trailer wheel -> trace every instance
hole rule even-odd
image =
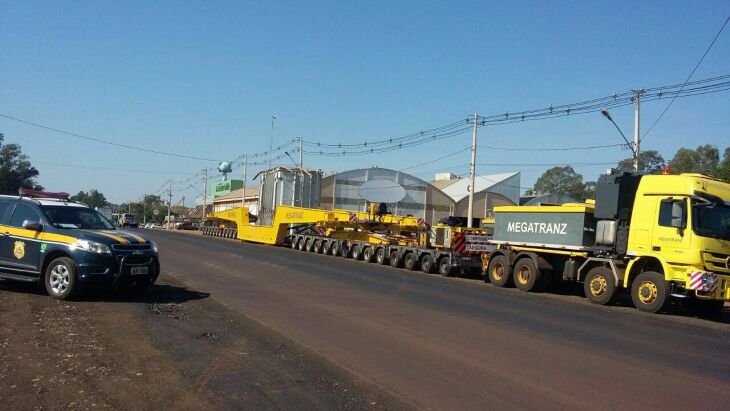
[[[373,252],[372,247],[367,246],[362,250],[363,261],[367,263],[371,263],[373,260]]]
[[[434,262],[433,257],[429,254],[424,254],[424,255],[421,259],[420,266],[423,273],[429,274],[433,273],[434,269]]]
[[[527,292],[536,291],[541,283],[541,273],[539,269],[531,258],[522,258],[517,261],[513,270],[514,283],[519,290]]]
[[[298,242],[300,239],[299,237],[295,237],[291,239],[291,245],[292,249],[297,249],[298,247]]]
[[[339,255],[344,258],[347,258],[350,254],[350,248],[348,244],[344,242],[342,242],[340,248],[340,253]]]
[[[503,255],[497,255],[490,258],[488,268],[487,277],[493,286],[504,287],[508,285],[512,279],[512,271],[508,259]]]
[[[384,247],[380,247],[376,250],[375,255],[375,259],[377,264],[382,265],[386,264],[387,261],[385,248]]]
[[[389,260],[391,266],[395,268],[401,267],[402,263],[401,258],[398,252],[398,251],[395,250],[390,253]]]
[[[361,249],[359,245],[355,244],[354,246],[353,244],[351,251],[351,255],[353,260],[357,261],[361,259]]]
[[[632,284],[631,293],[631,297],[635,307],[644,312],[657,313],[663,309],[669,298],[669,288],[662,274],[652,271],[645,271],[637,276]]]
[[[322,244],[320,240],[318,239],[314,241],[313,246],[313,252],[317,254],[323,253],[322,252]]]
[[[591,303],[602,305],[608,305],[612,303],[616,294],[616,288],[613,274],[610,268],[603,266],[596,266],[589,271],[584,279],[584,291],[586,296]]]
[[[415,253],[411,252],[405,254],[404,259],[404,265],[405,269],[410,270],[417,270],[418,268],[418,259]]]
[[[454,272],[454,271],[451,265],[450,257],[446,256],[443,256],[439,261],[438,268],[440,276],[441,275],[445,277],[449,277],[453,276]]]
[[[314,240],[311,238],[310,238],[306,240],[305,247],[305,251],[310,252],[314,251],[313,250],[313,246]]]
[[[329,254],[333,256],[337,256],[338,254],[339,249],[338,245],[336,241],[332,241],[329,245]]]

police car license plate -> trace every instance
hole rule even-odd
[[[147,275],[148,273],[148,267],[131,267],[130,275]]]

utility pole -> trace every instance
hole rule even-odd
[[[301,135],[299,138],[299,151],[300,157],[299,166],[303,171],[303,153],[304,155],[303,148],[303,138]]]
[[[208,175],[207,166],[203,168],[204,176],[204,190],[203,192],[204,196],[203,201],[202,220],[204,224],[207,220],[207,193],[208,179]]]
[[[146,195],[143,195],[142,199],[143,209],[143,225],[146,225]]]
[[[246,183],[247,185],[247,154],[244,155],[243,174],[243,182],[242,193],[241,208],[245,207]]]
[[[273,149],[274,143],[273,145],[274,137],[274,129],[275,121],[278,117],[276,115],[272,115],[271,130],[270,141],[270,145],[269,156],[273,155]],[[270,170],[271,166],[271,157],[270,157],[268,167]]]
[[[472,141],[471,153],[470,170],[469,197],[468,202],[468,216],[467,227],[472,229],[473,225],[472,221],[473,219],[474,187],[475,185],[475,164],[476,160],[477,138],[478,117],[477,113],[474,113],[474,119]]]
[[[639,171],[639,165],[640,143],[640,97],[644,92],[644,88],[639,88],[641,89],[634,90],[635,94],[635,99],[634,103],[635,109],[635,123],[634,132],[633,155],[634,171],[637,172]]]
[[[171,208],[172,202],[171,204],[172,198],[172,181],[169,181],[168,195],[169,197],[168,205],[167,220],[167,229],[170,229],[170,224]]]

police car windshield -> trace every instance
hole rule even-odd
[[[41,206],[42,209],[51,225],[57,228],[64,229],[113,229],[114,227],[106,218],[96,211],[92,209],[83,207],[61,206]]]

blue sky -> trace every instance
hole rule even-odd
[[[636,88],[682,83],[730,12],[728,1],[681,2],[677,1],[575,2],[455,2],[205,2],[157,1],[33,2],[0,0],[0,112],[76,133],[154,149],[218,159],[231,159],[242,153],[267,150],[273,113],[278,117],[273,135],[278,143],[297,136],[332,143],[370,140],[402,135],[461,119],[470,113],[495,114],[584,100]],[[143,193],[154,192],[167,178],[184,178],[213,163],[165,157],[92,143],[0,118],[0,129],[7,141],[21,144],[41,173],[40,182],[50,190],[74,192],[97,187],[115,202],[138,199]],[[668,160],[679,147],[710,143],[724,148],[730,144],[730,92],[677,100],[665,118],[642,144],[642,148],[659,150]],[[551,120],[479,129],[479,144],[512,147],[560,147],[617,143],[621,136],[598,113]],[[305,156],[305,165],[331,171],[374,165],[398,169],[428,161],[470,145],[469,133],[417,148],[377,155],[340,158]],[[479,163],[574,162],[607,162],[630,156],[628,151],[612,148],[592,151],[556,153],[478,151]],[[693,79],[730,73],[730,31],[725,30]],[[457,174],[464,174],[470,156],[466,153],[409,171],[428,180],[436,169],[453,166]],[[522,171],[522,186],[531,186],[544,167],[484,166],[477,169],[478,174]],[[612,111],[614,117],[627,135],[633,131],[633,113],[629,107]],[[667,100],[642,106],[644,130],[659,115]],[[588,179],[595,179],[606,165],[575,167]],[[187,194],[189,205],[196,191],[179,186],[174,201]]]

